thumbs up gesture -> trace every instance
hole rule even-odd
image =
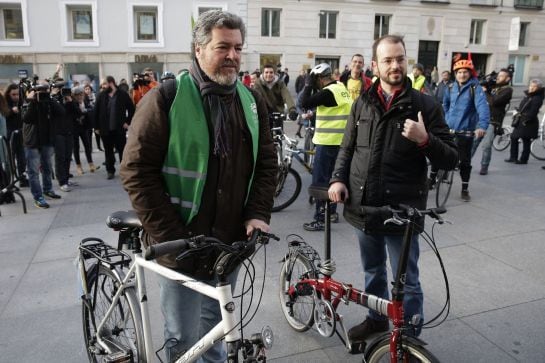
[[[418,112],[418,120],[416,121],[409,119],[405,119],[404,127],[402,132],[402,136],[403,136],[419,145],[424,144],[428,139],[428,134],[426,130],[421,112]]]

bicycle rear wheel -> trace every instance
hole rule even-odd
[[[276,190],[274,198],[274,204],[271,212],[277,212],[291,205],[297,198],[300,193],[302,183],[301,178],[297,171],[291,168],[287,169],[282,165],[279,170]]]
[[[531,155],[535,158],[539,160],[545,160],[545,138],[539,138],[532,141],[530,149],[531,153]]]
[[[439,361],[434,355],[422,346],[409,341],[405,337],[402,341],[401,347],[403,356],[399,361],[404,362],[438,363]],[[390,337],[386,336],[367,352],[365,362],[370,363],[391,363],[390,354]]]
[[[281,268],[279,283],[279,297],[282,311],[289,325],[296,331],[303,332],[309,329],[314,323],[314,312],[315,304],[313,291],[301,293],[295,292],[296,284],[302,279],[309,279],[316,278],[315,271],[308,259],[299,254],[287,256]],[[290,294],[296,296],[291,299]],[[306,286],[310,289],[313,287]]]
[[[129,354],[134,362],[145,362],[146,360],[140,309],[134,288],[129,286],[120,297],[113,311],[101,330],[101,339],[105,341],[111,350],[110,354]],[[83,333],[88,357],[90,362],[104,362],[108,354],[97,344],[97,327],[104,318],[112,302],[112,298],[116,294],[120,281],[109,268],[101,264],[97,264],[90,267],[88,275],[89,299],[83,301],[82,308]]]
[[[437,174],[436,191],[436,205],[438,209],[444,207],[447,201],[452,187],[453,182],[454,170],[447,171],[443,170],[439,170]]]
[[[498,151],[502,151],[509,147],[511,141],[510,137],[511,135],[511,131],[509,128],[505,127],[503,129],[503,133],[500,135],[496,135],[493,140],[493,144],[492,145],[494,149]]]

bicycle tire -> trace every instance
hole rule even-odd
[[[404,353],[404,357],[398,361],[409,362],[434,363],[438,363],[439,361],[434,355],[421,345],[412,342],[403,337],[402,342],[402,349]],[[365,362],[370,363],[390,363],[390,339],[389,334],[373,346],[366,353],[366,357]]]
[[[310,152],[315,150],[315,146],[312,142],[313,133],[307,131],[305,134],[304,147],[304,160],[306,164],[310,167],[313,167],[314,155],[313,151],[312,153]]]
[[[531,155],[535,158],[539,160],[545,160],[545,138],[537,138],[539,139],[534,139],[531,144],[530,149]]]
[[[295,331],[302,332],[307,331],[314,323],[314,313],[315,305],[314,296],[298,296],[294,302],[291,310],[288,304],[288,291],[302,278],[316,278],[315,270],[307,258],[299,254],[287,256],[282,265],[279,280],[279,298],[282,311],[288,323]]]
[[[511,137],[511,132],[508,128],[504,127],[503,129],[503,133],[501,135],[497,135],[494,137],[492,145],[494,149],[498,151],[502,151],[509,147],[511,142],[510,135]]]
[[[272,212],[276,212],[286,208],[296,200],[301,191],[302,183],[301,178],[298,172],[291,168],[287,169],[284,166],[279,168],[277,184]]]
[[[436,189],[436,207],[441,208],[445,206],[451,191],[452,186],[453,182],[454,170],[447,171],[443,170],[439,170],[437,174]]]
[[[103,362],[107,355],[96,345],[96,329],[105,315],[118,288],[120,281],[111,269],[101,264],[96,264],[89,269],[88,282],[90,301],[82,301],[82,310],[83,334],[89,361],[93,363]],[[145,362],[146,358],[141,315],[135,288],[130,287],[125,289],[109,319],[102,330],[102,338],[117,352],[131,350],[134,362]]]

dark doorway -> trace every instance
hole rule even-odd
[[[419,41],[418,59],[418,63],[420,63],[424,66],[425,74],[430,74],[433,69],[433,67],[437,66],[438,53],[439,43],[438,41]]]

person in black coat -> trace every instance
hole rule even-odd
[[[108,85],[98,94],[94,112],[95,118],[95,124],[98,128],[104,145],[106,164],[108,179],[113,179],[115,171],[115,162],[114,147],[118,154],[121,163],[123,151],[126,143],[126,132],[129,126],[135,111],[134,105],[128,93],[118,90],[115,80],[112,76],[108,76],[104,82]]]
[[[524,92],[526,96],[521,101],[516,113],[513,115],[513,123],[514,129],[511,136],[510,158],[504,161],[511,162],[517,164],[527,164],[529,158],[531,141],[538,137],[538,129],[539,125],[538,114],[544,100],[545,92],[542,81],[538,79],[534,79],[530,81],[528,90]],[[519,139],[522,139],[523,149],[519,159],[518,160]]]

